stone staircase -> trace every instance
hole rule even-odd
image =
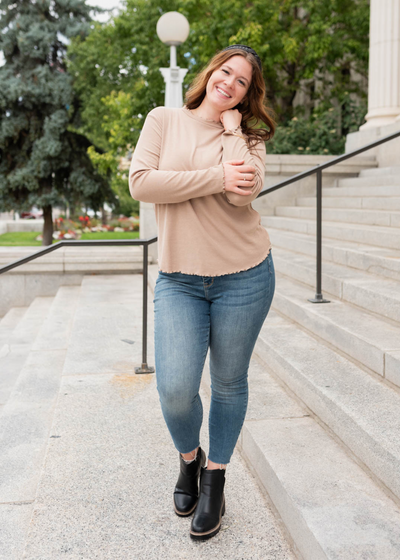
[[[323,258],[323,293],[332,303],[315,305],[307,301],[315,293],[315,199],[300,197],[294,207],[277,207],[275,216],[261,217],[270,234],[277,273],[277,287],[272,309],[262,329],[249,369],[250,399],[245,423],[226,479],[227,510],[220,534],[200,548],[188,538],[189,521],[175,517],[171,507],[171,490],[176,477],[177,458],[161,414],[153,375],[134,375],[134,367],[141,364],[141,274],[85,275],[81,285],[61,286],[53,297],[36,297],[29,306],[11,308],[0,321],[0,560],[78,558],[124,559],[199,558],[211,555],[232,560],[350,560],[359,559],[396,560],[400,558],[400,249],[400,168],[364,170],[357,178],[340,180],[336,187],[324,189]],[[148,324],[149,364],[154,365],[153,332],[153,294],[148,292]],[[209,407],[210,385],[207,359],[201,390],[204,404]],[[154,288],[158,265],[149,266],[149,288]],[[207,450],[207,408],[202,443]]]
[[[363,170],[357,178],[338,180],[337,186],[323,190],[323,260],[322,291],[329,304],[312,304],[307,300],[315,294],[315,198],[298,197],[296,206],[276,208],[275,216],[264,216],[261,221],[270,234],[277,277],[277,286],[272,313],[263,327],[255,352],[262,366],[258,376],[268,385],[267,372],[287,395],[280,406],[275,406],[276,392],[263,389],[265,408],[271,406],[270,419],[256,422],[248,416],[242,434],[242,452],[268,492],[302,555],[307,559],[332,558],[400,558],[400,168]]]

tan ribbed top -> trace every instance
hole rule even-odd
[[[133,198],[140,201],[154,203],[158,230],[158,267],[163,272],[178,272],[203,276],[218,276],[246,270],[260,264],[269,253],[271,246],[267,231],[261,225],[260,215],[252,208],[251,203],[262,189],[264,181],[266,152],[264,142],[249,150],[245,139],[226,131],[221,123],[200,118],[184,107],[180,109],[157,107],[148,113],[130,165],[129,178],[130,191]],[[252,195],[241,195],[230,192],[223,193],[224,171],[222,163],[231,160],[245,160],[245,164],[256,167],[255,184],[252,188]]]

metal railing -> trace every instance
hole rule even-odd
[[[400,131],[398,131],[362,147],[337,157],[331,160],[316,166],[306,171],[293,176],[261,191],[257,198],[264,196],[274,191],[305,178],[315,173],[316,175],[316,290],[315,297],[308,300],[313,303],[329,303],[329,301],[324,299],[322,293],[322,171],[330,167],[382,144],[392,140],[400,136]]]
[[[327,303],[322,294],[322,171],[330,167],[400,136],[400,130],[369,144],[314,167],[291,177],[261,191],[257,198],[264,196],[274,191],[305,178],[316,173],[316,197],[317,201],[316,208],[316,291],[315,298],[309,299],[312,303]],[[125,240],[61,241],[20,259],[0,268],[0,274],[4,273],[41,256],[63,247],[70,246],[76,247],[83,246],[143,246],[143,295],[142,362],[141,367],[135,367],[135,373],[153,373],[155,368],[147,365],[147,303],[148,271],[148,246],[157,241],[157,236],[147,239]]]
[[[142,362],[141,366],[135,368],[135,373],[139,374],[146,373],[154,373],[154,367],[148,366],[147,361],[147,310],[148,276],[148,246],[157,241],[157,236],[147,239],[108,240],[95,240],[89,241],[73,240],[69,241],[65,240],[57,242],[34,253],[20,259],[0,268],[0,274],[4,273],[26,263],[39,257],[63,247],[70,246],[76,247],[87,246],[143,246],[143,305],[142,328]]]

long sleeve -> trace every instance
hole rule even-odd
[[[191,199],[223,192],[223,166],[220,164],[206,169],[185,171],[159,170],[159,162],[163,139],[163,107],[158,107],[149,112],[146,119],[138,142],[132,158],[129,174],[129,189],[133,198],[140,201],[160,204],[184,202]]]
[[[255,177],[255,185],[249,189],[253,193],[250,195],[242,195],[228,191],[224,194],[230,203],[236,206],[244,206],[250,204],[258,195],[263,188],[265,176],[265,170],[266,150],[264,142],[260,142],[249,150],[246,140],[233,134],[229,131],[225,131],[222,135],[223,157],[223,162],[234,160],[244,160],[245,164],[254,166],[256,168]]]

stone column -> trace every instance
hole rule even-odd
[[[400,119],[400,0],[371,0],[370,7],[370,32],[368,111],[366,118],[366,123],[359,129],[361,130],[389,125]]]

